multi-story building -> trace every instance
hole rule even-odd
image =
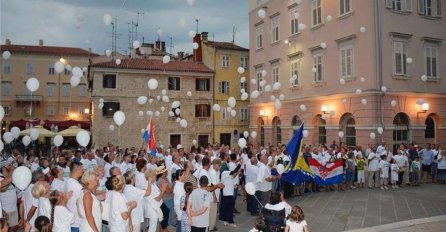
[[[381,0],[377,1],[329,0],[251,0],[249,16],[250,34],[250,52],[251,78],[265,81],[269,84],[279,81],[282,87],[280,91],[285,98],[280,109],[276,109],[274,102],[270,101],[271,94],[262,91],[259,98],[250,100],[250,130],[256,130],[259,136],[253,141],[264,145],[288,142],[293,133],[302,122],[310,134],[305,142],[313,144],[329,143],[333,140],[346,142],[349,146],[364,145],[385,140],[388,144],[433,142],[444,144],[446,112],[446,84],[441,69],[446,66],[446,59],[441,59],[445,54],[446,22],[442,15],[445,10],[444,0]],[[262,90],[259,80],[253,87]],[[375,139],[371,133],[375,133]]]
[[[239,46],[231,42],[225,42],[209,41],[207,31],[196,35],[194,41],[201,45],[193,55],[198,56],[198,60],[202,59],[203,63],[215,72],[215,76],[211,83],[206,83],[214,86],[214,103],[220,106],[220,112],[213,113],[213,134],[214,142],[218,142],[221,144],[231,145],[236,144],[238,139],[243,136],[243,132],[249,130],[248,109],[249,99],[241,100],[242,89],[249,93],[248,84],[249,80],[241,83],[241,78],[248,79],[249,75],[248,63],[249,61],[249,50]],[[232,116],[230,111],[227,112],[228,103],[228,99],[233,96],[236,100],[236,106],[231,111],[235,109],[236,115]],[[238,67],[243,67],[245,72],[241,74],[238,72]],[[201,57],[197,54],[201,52]]]
[[[37,124],[44,120],[46,126],[52,125],[56,126],[61,123],[65,127],[78,124],[89,125],[89,119],[85,114],[90,107],[90,98],[86,78],[81,78],[80,84],[72,88],[70,84],[70,79],[72,75],[70,70],[74,67],[79,67],[84,69],[84,77],[89,63],[89,59],[98,55],[80,48],[66,47],[44,46],[42,39],[37,46],[12,44],[8,38],[5,44],[1,46],[1,52],[9,51],[12,56],[8,59],[1,59],[1,92],[0,101],[5,110],[5,117],[3,121],[2,129],[9,129],[7,127],[18,126],[24,129],[26,121],[32,120],[33,124]],[[31,77],[36,77],[39,81],[39,89],[32,93],[26,88],[26,81]],[[65,70],[60,75],[55,72],[54,64],[58,61],[62,61],[66,66]]]
[[[125,147],[140,147],[143,143],[141,130],[147,127],[151,116],[153,119],[157,145],[171,146],[176,147],[179,143],[188,150],[196,141],[196,145],[205,145],[213,140],[212,133],[212,98],[213,88],[211,84],[213,77],[213,71],[200,62],[174,61],[165,64],[159,59],[126,58],[118,65],[113,61],[94,64],[89,67],[89,79],[92,85],[93,116],[92,133],[93,142],[99,146],[104,146],[109,142]],[[119,127],[114,123],[113,116],[117,110],[123,111],[126,117],[124,124]],[[151,78],[157,80],[158,86],[155,90],[148,89],[148,82]],[[148,100],[142,105],[138,104],[137,99],[144,95]],[[187,127],[183,127],[176,121],[184,118],[187,122]],[[103,101],[102,110],[97,106]]]

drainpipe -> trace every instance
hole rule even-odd
[[[383,60],[382,53],[383,55],[382,46],[382,28],[381,5],[381,1],[375,1],[375,6],[376,28],[377,32],[376,35],[375,42],[377,54],[376,59],[376,70],[378,78],[377,79],[377,89],[379,93],[378,109],[379,115],[378,124],[382,126],[384,126],[384,119],[383,121],[384,115],[384,105],[383,103],[384,93],[381,92],[381,86],[383,86]],[[382,141],[384,140],[383,135],[380,135]]]
[[[212,95],[212,99],[213,105],[212,103],[211,109],[213,117],[212,122],[212,136],[213,144],[215,144],[215,112],[212,108],[216,101],[215,98],[215,82],[216,74],[215,76],[216,64],[216,48],[214,48],[214,59],[213,61],[214,65],[213,70],[214,72],[212,82],[213,90]]]

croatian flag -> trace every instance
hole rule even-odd
[[[312,171],[314,175],[314,180],[316,184],[321,185],[331,185],[341,183],[343,183],[343,160],[339,158],[336,162],[332,163],[328,163],[324,166],[319,163],[316,159],[310,158],[308,162]]]
[[[146,142],[148,146],[147,145],[147,150],[151,155],[155,156],[156,154],[155,136],[153,122],[151,117],[149,124],[148,124],[143,136],[144,142]]]

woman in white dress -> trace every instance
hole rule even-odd
[[[45,216],[49,218],[50,218],[51,212],[51,204],[49,200],[50,194],[50,186],[48,182],[43,181],[39,181],[33,186],[32,193],[33,197],[37,199],[38,199],[37,216]]]
[[[163,196],[165,191],[167,187],[167,183],[165,183],[159,188],[156,182],[156,176],[168,170],[163,166],[156,169],[158,170],[150,169],[145,174],[148,181],[148,185],[151,185],[151,190],[150,194],[147,198],[149,199],[144,202],[144,207],[147,213],[149,220],[149,225],[148,232],[156,232],[157,230],[158,221],[163,221],[164,217],[163,211],[160,209],[163,204]],[[160,231],[166,231],[162,227]]]
[[[49,200],[51,204],[51,215],[50,220],[52,223],[52,232],[71,232],[71,225],[75,220],[74,214],[66,208],[66,204],[68,200],[72,195],[72,191],[68,194],[64,194],[63,192],[56,190],[51,192]]]
[[[141,225],[144,221],[143,208],[143,198],[150,195],[151,191],[151,185],[147,185],[146,189],[144,190],[135,187],[135,182],[136,180],[134,172],[130,170],[131,171],[127,171],[124,175],[126,183],[126,185],[123,192],[125,197],[128,201],[132,201],[139,202],[136,207],[131,213],[131,218],[133,226],[133,231],[137,231],[137,232],[141,231]]]
[[[125,187],[125,179],[121,174],[112,178],[112,182],[113,190],[110,195],[110,213],[109,228],[111,232],[122,232],[133,231],[133,227],[131,219],[131,214],[134,208],[136,208],[137,204],[135,201],[128,202],[124,195],[123,196],[123,191]]]
[[[99,185],[99,180],[97,172],[93,170],[90,170],[85,172],[82,176],[80,181],[84,188],[82,198],[79,202],[79,212],[81,216],[82,220],[81,222],[80,231],[85,232],[100,232],[102,228],[102,221],[101,206],[100,202],[94,194]]]

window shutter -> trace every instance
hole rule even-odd
[[[423,10],[424,6],[423,8],[424,4],[424,0],[418,0],[418,13],[420,14],[424,14],[424,8]]]
[[[392,6],[392,0],[386,0],[386,8],[390,8],[391,10]]]
[[[196,79],[196,90],[198,91],[200,89],[199,84],[200,86],[200,81],[199,80],[201,79]]]
[[[195,117],[200,117],[199,110],[199,105],[195,105]]]
[[[435,11],[435,15],[438,17],[441,17],[442,16],[441,7],[442,9],[441,0],[436,0],[435,2],[434,0],[434,5],[436,5]]]
[[[405,10],[408,12],[412,12],[412,0],[406,0],[404,1],[406,5]]]
[[[103,88],[107,87],[106,86],[106,76],[103,76]]]
[[[392,45],[392,54],[393,66],[392,64],[393,68],[392,66],[393,71],[393,75],[397,74],[396,73],[396,64],[397,66],[396,61],[396,42],[393,42]]]
[[[210,91],[210,79],[206,79],[206,91]]]
[[[210,105],[206,105],[206,116],[209,117],[210,117],[211,112],[210,107],[211,109]]]

